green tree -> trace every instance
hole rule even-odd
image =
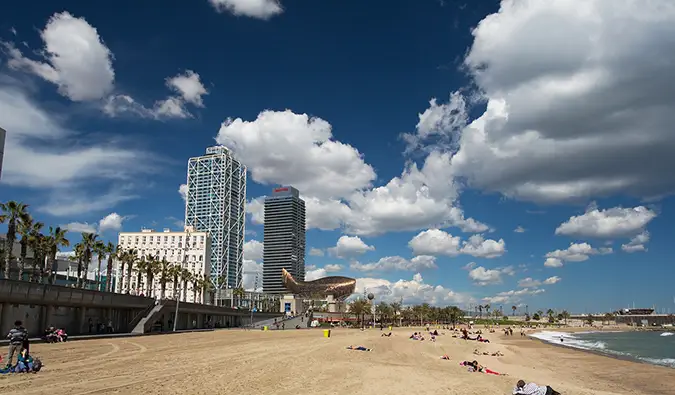
[[[29,247],[33,247],[33,266],[35,267],[39,262],[39,251],[36,251],[38,237],[44,225],[39,222],[35,222],[30,215],[26,214],[17,224],[17,228],[18,232],[21,237],[19,242],[20,244],[19,270],[18,279],[23,281],[26,262],[26,256]]]
[[[50,226],[49,229],[49,234],[47,237],[47,243],[49,251],[49,254],[47,262],[49,277],[48,283],[53,284],[56,276],[56,257],[61,247],[69,247],[70,243],[66,236],[67,230],[59,227],[54,228]]]
[[[16,240],[17,226],[28,214],[28,205],[14,201],[9,201],[5,203],[0,203],[0,223],[7,223],[5,255],[4,277],[10,280],[11,272],[11,265],[14,257],[13,254],[13,248]]]
[[[113,264],[114,260],[119,259],[121,248],[119,245],[115,246],[112,242],[108,242],[104,247],[102,252],[107,258],[106,273],[106,277],[105,292],[112,292],[113,270]]]

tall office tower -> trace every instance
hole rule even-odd
[[[0,128],[0,177],[1,179],[3,160],[4,156],[5,140],[5,135],[6,133],[4,129]]]
[[[225,289],[235,289],[242,285],[242,271],[245,222],[246,184],[246,167],[234,157],[231,151],[222,145],[206,148],[206,155],[190,158],[188,163],[185,225],[193,227],[196,231],[209,233],[211,237],[211,278],[216,290],[216,303],[221,306],[226,296]]]
[[[305,250],[306,246],[305,237],[306,226],[305,217],[305,203],[299,196],[298,190],[289,186],[274,189],[272,195],[265,198],[264,211],[263,278],[263,293],[289,293],[282,281],[282,269],[286,269],[296,280],[304,281],[305,273]]]

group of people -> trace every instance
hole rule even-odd
[[[39,358],[33,358],[28,351],[30,347],[27,330],[22,325],[22,321],[16,320],[14,326],[8,333],[7,338],[9,341],[9,345],[6,363],[4,369],[0,369],[0,374],[13,373],[36,373],[41,369],[42,363]],[[13,363],[16,354],[16,364]]]
[[[47,343],[52,343],[63,342],[67,341],[68,336],[64,329],[58,328],[51,326],[45,330],[42,339]]]

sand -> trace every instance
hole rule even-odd
[[[333,330],[331,338],[323,338],[321,330],[251,331],[236,330],[170,335],[81,341],[57,344],[35,344],[31,350],[47,364],[43,371],[35,375],[25,374],[0,376],[0,394],[227,394],[384,394],[388,395],[431,394],[485,395],[510,394],[514,383],[520,378],[551,386],[564,394],[585,395],[634,394],[674,394],[675,369],[624,361],[545,344],[533,339],[492,334],[486,335],[493,343],[483,344],[440,335],[436,343],[409,340],[408,336],[414,329],[396,329],[392,337],[380,337],[380,330],[363,331],[344,329]],[[464,359],[475,360],[486,366],[509,376],[497,376],[469,372],[457,364]],[[474,347],[491,352],[501,350],[505,357],[473,356]],[[372,352],[349,351],[344,348],[351,344],[372,347]],[[444,354],[450,355],[450,362],[439,358]]]

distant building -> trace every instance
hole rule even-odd
[[[139,258],[155,257],[161,260],[165,258],[172,265],[178,265],[189,270],[195,276],[211,276],[211,241],[208,232],[191,232],[189,227],[186,231],[174,232],[168,229],[158,232],[151,229],[145,229],[138,232],[121,232],[118,236],[118,244],[125,249],[133,249],[137,250]],[[148,296],[159,298],[161,293],[160,274],[155,276],[151,289],[150,295],[147,294],[147,276],[142,274],[140,283],[137,282],[137,275],[133,272],[128,285],[126,275],[128,268],[124,269],[126,273],[122,274],[119,261],[116,268],[117,278],[115,291],[119,293],[129,292],[137,295],[142,293]],[[179,288],[178,298],[182,301],[197,303],[203,303],[209,300],[208,295],[200,295],[200,292],[195,293],[191,283],[188,283],[188,289],[184,292]],[[170,280],[166,285],[164,298],[174,299],[174,283]]]
[[[212,281],[217,290],[240,288],[242,282],[243,252],[245,227],[246,179],[246,167],[233,156],[229,149],[223,146],[208,147],[205,155],[190,158],[188,162],[186,207],[185,224],[201,232],[207,232],[211,235],[212,251],[210,264]],[[226,297],[225,292],[216,292],[217,304],[221,306]]]
[[[289,186],[274,189],[271,196],[266,197],[264,205],[264,234],[263,257],[263,293],[289,293],[283,282],[282,275],[282,269],[286,269],[296,280],[304,281],[305,275],[305,253],[306,243],[305,234],[306,228],[305,203],[299,196],[298,190]]]
[[[4,129],[0,128],[0,179],[1,179],[3,163],[4,154],[5,144],[6,131]]]

